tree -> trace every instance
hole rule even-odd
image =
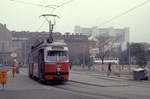
[[[84,54],[82,52],[78,58],[80,60],[80,64],[87,65],[87,66],[92,65],[92,59],[88,53]]]
[[[130,51],[131,57],[135,57],[136,61],[136,64],[140,66],[144,66],[143,65],[145,66],[147,64],[146,55],[146,48],[143,43],[132,43],[130,46]]]
[[[101,58],[102,62],[103,65],[104,62],[104,58],[109,55],[107,54],[111,52],[109,51],[111,51],[114,44],[117,39],[115,37],[106,35],[100,35],[95,38],[99,41],[98,42],[97,46],[99,49],[99,55],[98,53],[97,57]]]
[[[129,61],[129,52],[128,54],[130,48],[130,55],[131,59],[132,59],[131,63],[134,63],[132,61],[135,61],[137,65],[141,66],[145,66],[147,64],[147,60],[150,54],[149,51],[150,53],[150,51],[146,45],[148,44],[142,43],[131,43],[127,49],[128,50],[123,51],[121,54],[120,62],[123,64],[127,64]]]

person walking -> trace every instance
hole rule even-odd
[[[111,67],[111,63],[109,63],[108,68],[107,75],[109,76],[110,75],[112,70]]]
[[[69,62],[70,71],[72,68],[72,62]]]

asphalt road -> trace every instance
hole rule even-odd
[[[13,78],[10,74],[9,72],[8,74],[8,84],[6,85],[4,91],[1,86],[0,89],[0,99],[60,99],[58,98],[65,99],[100,99],[100,98],[84,94],[79,94],[81,93],[74,92],[57,87],[59,88],[56,87],[60,85],[63,86],[64,86],[63,84],[59,84],[53,85],[52,84],[48,85],[44,85],[37,82],[29,78],[25,75],[21,73],[21,74],[15,76],[15,78]]]
[[[5,90],[2,90],[2,87],[0,87],[0,99],[60,99],[58,98],[65,99],[150,99],[150,82],[139,82],[131,81],[120,79],[110,78],[101,76],[89,75],[85,74],[87,73],[71,71],[70,76],[70,81],[66,82],[67,83],[55,84],[46,84],[46,85],[39,83],[35,80],[31,79],[27,76],[27,71],[25,70],[21,70],[20,74],[17,74],[14,79],[9,72],[8,75],[8,83],[5,87]]]

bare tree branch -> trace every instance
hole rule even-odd
[[[100,35],[96,37],[97,41],[98,41],[97,46],[99,49],[99,55],[98,55],[101,59],[102,61],[102,65],[103,63],[103,61],[105,57],[106,57],[109,52],[111,52],[112,48],[113,48],[116,41],[119,40],[120,37],[105,35]]]

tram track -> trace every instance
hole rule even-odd
[[[81,84],[73,82],[69,83],[68,83],[61,85],[52,86],[46,85],[46,87],[51,87],[63,90],[69,92],[79,94],[93,97],[97,98],[108,99],[127,99],[124,97],[116,96],[104,94],[91,91],[90,90],[89,88],[88,90],[89,85]],[[96,87],[95,85],[94,87]],[[77,84],[79,85],[76,85]]]
[[[122,85],[103,85],[90,83],[77,81],[71,80],[68,81],[73,82],[75,83],[88,85],[98,87],[126,87],[130,85],[124,85],[126,84]]]
[[[107,87],[108,89],[108,86],[102,86],[94,84],[87,83],[74,81],[73,80],[69,80],[68,82],[61,84],[55,84],[57,85],[53,84],[43,84],[39,83],[41,87],[48,90],[52,90],[53,88],[59,91],[63,91],[71,94],[75,94],[79,95],[88,96],[92,98],[103,99],[126,99],[125,97],[119,96],[115,96],[112,94],[105,93],[101,92],[103,93],[96,91],[95,90],[95,88],[103,88]],[[23,75],[27,76],[28,75],[24,72],[23,71]],[[92,91],[93,89],[94,91]]]

